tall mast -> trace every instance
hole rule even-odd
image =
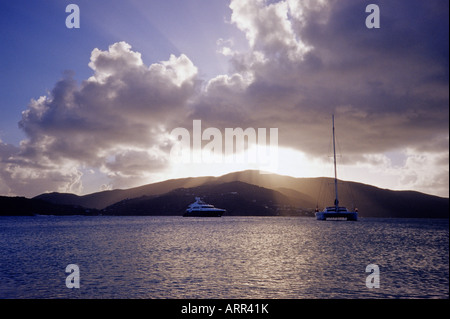
[[[335,178],[334,182],[335,186],[335,202],[334,202],[336,209],[336,213],[338,210],[339,201],[338,198],[338,190],[337,183],[338,185],[337,178],[336,158],[335,141],[335,135],[334,118],[334,114],[332,114],[332,126],[333,140],[333,144],[334,162],[334,170]]]

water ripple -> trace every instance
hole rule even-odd
[[[93,217],[71,216],[67,217],[1,217],[0,224],[0,298],[290,298],[449,298],[449,233],[448,220],[372,219],[362,219],[357,222],[322,222],[310,218],[240,217],[225,217],[213,219],[170,217]],[[72,263],[80,266],[81,289],[68,289],[65,285],[65,266]],[[368,264],[377,264],[380,268],[380,288],[368,289],[364,283],[369,274],[364,271]]]

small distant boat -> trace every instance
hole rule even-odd
[[[335,139],[335,137],[334,114],[332,117],[333,147],[334,159],[334,171],[335,179],[334,177],[335,193],[335,197],[334,206],[326,207],[323,211],[319,211],[317,207],[315,213],[317,220],[328,220],[326,219],[341,220],[356,221],[358,218],[358,210],[356,209],[353,211],[348,210],[347,207],[339,206],[338,193],[338,188],[336,162]]]
[[[226,210],[214,207],[213,205],[205,203],[206,202],[202,201],[200,197],[195,197],[195,202],[189,205],[184,214],[183,213],[183,217],[221,217],[226,211]]]

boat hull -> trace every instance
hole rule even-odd
[[[189,211],[191,212],[186,211],[183,215],[183,217],[221,217],[225,211],[220,210],[216,210],[214,211]]]
[[[316,216],[317,220],[340,220],[357,221],[358,217],[358,216],[357,212],[342,212],[344,211],[339,212],[331,211],[332,212],[326,211],[322,211],[320,212],[316,212]]]

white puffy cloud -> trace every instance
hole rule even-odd
[[[252,49],[262,52],[267,56],[272,57],[282,54],[292,60],[296,60],[302,57],[308,50],[308,47],[298,36],[293,29],[292,20],[288,17],[291,13],[289,2],[284,1],[268,4],[263,0],[256,0],[238,1],[234,0],[229,4],[232,11],[231,22],[236,24],[237,27],[244,32]]]
[[[146,176],[153,171],[163,169],[167,164],[167,149],[170,145],[167,136],[167,128],[177,124],[177,113],[186,112],[187,102],[196,91],[197,79],[197,69],[185,55],[176,56],[171,55],[168,60],[146,66],[142,61],[140,53],[133,51],[128,43],[119,42],[112,45],[105,51],[94,49],[91,55],[90,67],[93,71],[93,75],[79,85],[73,78],[73,74],[68,71],[47,95],[31,101],[26,110],[22,114],[22,119],[19,124],[28,137],[14,151],[2,144],[2,151],[9,151],[8,159],[2,158],[2,165],[6,165],[2,179],[3,183],[14,184],[6,193],[21,193],[30,196],[41,192],[54,190],[74,192],[78,193],[82,191],[81,179],[83,167],[95,167],[109,176],[114,187],[120,187],[126,179],[142,180],[137,176]],[[23,181],[23,187],[18,183],[11,181]]]

